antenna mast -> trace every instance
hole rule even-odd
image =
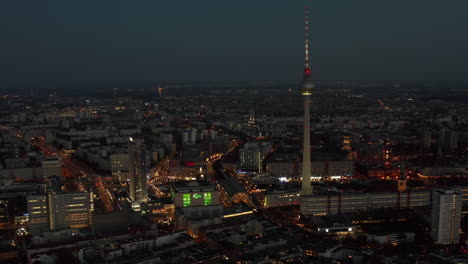
[[[309,64],[309,14],[308,7],[306,7],[305,10],[305,55],[304,74],[304,80],[310,80],[311,74],[311,70]]]

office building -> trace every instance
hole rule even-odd
[[[92,198],[92,193],[85,192],[73,193],[57,193],[50,190],[44,195],[35,195],[27,197],[27,207],[29,219],[29,229],[31,234],[39,234],[46,231],[70,228],[84,228],[90,226],[92,222],[91,214],[94,209]]]
[[[49,226],[50,230],[56,230],[68,228],[84,228],[89,226],[92,222],[91,213],[93,209],[92,199],[91,194],[87,192],[77,193],[59,193],[49,192],[47,199],[48,199],[48,209]]]
[[[130,184],[129,189],[130,197],[135,204],[147,201],[147,178],[146,180],[147,169],[146,154],[145,145],[142,140],[130,138],[128,149],[129,163],[129,178]]]
[[[49,230],[48,217],[48,210],[47,195],[35,195],[33,196],[27,196],[27,206],[29,222],[29,230],[31,234],[39,234]]]
[[[417,207],[429,207],[431,204],[431,192],[428,190],[409,190],[405,192],[334,192],[315,194],[304,197],[301,198],[300,207],[301,214],[308,216],[327,215],[334,215],[344,213],[348,213],[377,210],[386,208],[391,209],[411,209]],[[285,204],[289,201],[285,200],[282,203]],[[279,200],[276,204],[282,204]]]
[[[454,244],[459,243],[460,233],[462,198],[461,194],[452,190],[435,190],[433,193],[432,218],[432,236],[435,243],[440,244]]]
[[[184,212],[189,215],[197,214],[193,210],[200,211],[216,211],[220,208],[222,209],[219,197],[219,192],[215,190],[214,186],[210,182],[206,181],[182,181],[180,182],[173,182],[171,185],[171,197],[175,206],[183,209]]]
[[[272,144],[267,142],[248,142],[239,150],[240,168],[247,170],[253,170],[261,173],[263,166],[263,162],[267,155],[272,149]]]
[[[220,202],[219,193],[210,182],[204,181],[186,181],[182,182],[173,182],[171,185],[171,197],[176,208],[175,216],[178,228],[186,230],[189,235],[197,236],[201,227],[214,224],[218,224],[222,223],[223,207]]]
[[[62,173],[62,167],[61,158],[59,157],[48,157],[43,160],[42,164],[43,170],[43,176],[44,178],[48,178],[50,176],[59,176],[61,181],[63,176]]]
[[[265,195],[263,205],[266,208],[271,207],[275,207],[293,205],[299,204],[300,200],[301,200],[300,193],[296,191],[271,191],[273,192],[269,192],[265,193]]]
[[[117,178],[122,181],[129,178],[128,174],[129,172],[129,157],[128,153],[118,153],[114,154],[111,154],[110,156],[111,170],[112,176]]]

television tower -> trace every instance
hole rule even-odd
[[[300,91],[304,97],[304,112],[303,151],[302,174],[302,179],[301,196],[306,196],[312,194],[311,178],[311,160],[310,137],[310,98],[312,91],[315,87],[315,84],[311,80],[311,70],[309,64],[309,16],[308,9],[306,6],[305,13],[305,54],[304,75],[304,79]]]

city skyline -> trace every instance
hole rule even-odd
[[[0,51],[9,55],[0,64],[0,148],[0,262],[37,264],[144,263],[250,264],[254,263],[355,264],[468,263],[468,85],[454,77],[465,70],[462,42],[431,42],[444,35],[466,38],[434,25],[455,23],[460,10],[431,0],[424,4],[377,3],[367,0],[315,4],[270,2],[262,9],[257,1],[248,5],[223,2],[177,3],[102,1],[88,2],[73,3],[9,3],[25,12],[8,11],[24,18],[19,31],[12,30],[19,25],[8,26]],[[326,77],[361,76],[394,76],[391,81],[331,81]],[[424,75],[421,82],[395,80],[401,74],[411,76]],[[175,74],[174,80],[156,80],[155,73],[167,77]],[[12,18],[0,8],[0,22]],[[434,14],[446,14],[427,24],[427,18]],[[156,7],[162,13],[156,18],[150,16]],[[450,76],[449,81],[434,81],[441,76]],[[424,23],[424,30],[413,30]]]

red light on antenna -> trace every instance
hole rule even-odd
[[[310,69],[306,69],[305,72],[308,76],[311,72]]]

